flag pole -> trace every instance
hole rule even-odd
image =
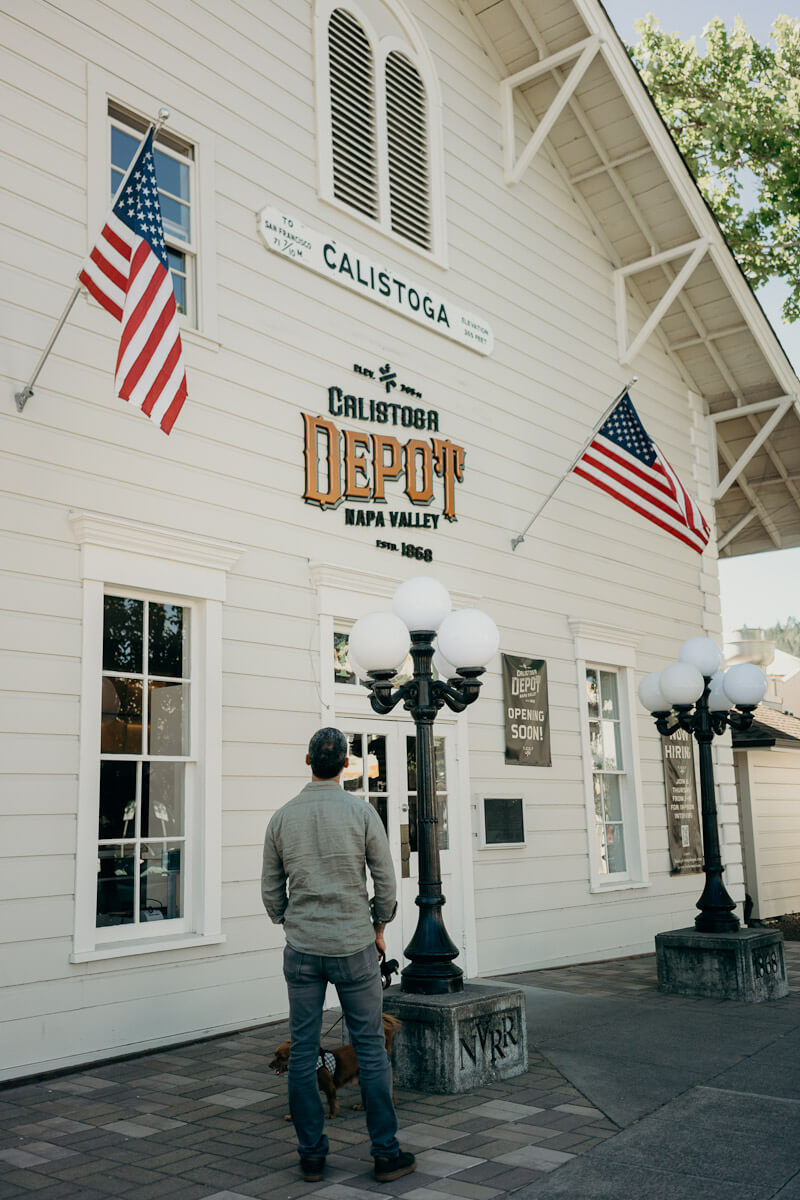
[[[67,319],[83,286],[78,280],[73,289],[63,311],[28,383],[15,396],[16,410],[21,413],[34,393],[34,385]],[[149,125],[142,139],[142,143],[151,131],[155,135],[170,116],[170,110],[164,107],[159,110],[158,117]],[[120,184],[112,202],[112,208],[127,181],[137,156],[136,152],[132,157],[131,163]]]
[[[610,403],[599,418],[588,437],[568,468],[562,475],[540,505],[522,532],[511,540],[512,553],[525,540],[525,536],[531,527],[567,476],[578,462],[613,409],[627,392],[638,380],[638,376],[633,376],[631,380],[626,384]]]

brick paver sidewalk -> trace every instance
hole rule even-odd
[[[355,1086],[340,1091],[340,1116],[326,1126],[331,1146],[324,1182],[307,1185],[299,1175],[293,1127],[287,1120],[286,1077],[274,1077],[267,1068],[275,1047],[288,1035],[285,1021],[249,1031],[0,1090],[0,1198],[35,1197],[39,1200],[104,1200],[126,1196],[134,1200],[237,1200],[241,1197],[281,1200],[313,1193],[328,1200],[357,1200],[383,1193],[408,1196],[412,1200],[486,1200],[521,1187],[614,1134],[617,1128],[592,1106],[541,1056],[533,1052],[527,1074],[460,1096],[441,1096],[397,1090],[401,1144],[417,1153],[418,1171],[388,1185],[374,1182],[363,1113],[350,1109],[360,1098]],[[324,1042],[335,1046],[337,1029]]]

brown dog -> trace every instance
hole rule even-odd
[[[330,1052],[336,1061],[333,1075],[323,1066],[317,1069],[317,1083],[320,1090],[328,1099],[328,1118],[335,1118],[338,1112],[337,1089],[358,1079],[359,1067],[355,1051],[351,1043],[337,1047]],[[286,1040],[276,1050],[269,1068],[279,1075],[283,1074],[288,1070],[291,1042]],[[391,1055],[392,1042],[401,1025],[400,1021],[391,1015],[383,1014],[382,1020],[385,1037],[387,1054]]]

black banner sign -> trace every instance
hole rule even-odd
[[[698,809],[692,737],[687,731],[680,729],[669,737],[661,737],[664,769],[669,846],[672,866],[671,874],[700,873],[703,868],[703,855],[702,838]]]
[[[503,672],[505,719],[505,762],[521,765],[550,767],[551,763],[546,661],[503,654]]]

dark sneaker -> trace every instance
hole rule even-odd
[[[322,1180],[324,1172],[325,1162],[325,1156],[318,1157],[301,1157],[300,1162],[300,1167],[304,1181],[309,1182],[317,1182]]]
[[[401,1150],[395,1157],[384,1156],[375,1157],[375,1164],[374,1176],[377,1182],[390,1182],[414,1171],[416,1167],[416,1161],[414,1155],[409,1152]]]

